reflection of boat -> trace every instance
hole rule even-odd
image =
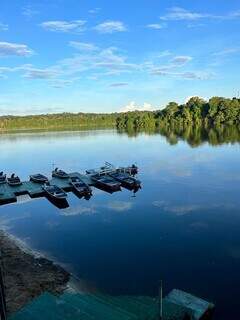
[[[58,201],[65,200],[67,197],[67,195],[62,189],[55,185],[51,185],[47,184],[42,187],[45,192],[46,192],[47,196],[48,196],[53,199]]]
[[[92,195],[92,191],[88,184],[86,183],[78,177],[71,177],[71,181],[70,183],[73,189],[73,191],[76,195],[81,196],[87,196]]]
[[[44,183],[48,182],[48,178],[45,176],[41,174],[33,174],[35,175],[30,175],[30,180],[37,183]]]
[[[112,178],[121,183],[122,186],[128,189],[133,190],[133,189],[136,190],[141,188],[141,182],[133,177],[126,173],[116,172],[114,172],[109,174]]]
[[[6,183],[7,182],[6,178],[6,174],[3,174],[3,172],[0,172],[0,184]]]
[[[19,177],[17,175],[16,177],[14,173],[10,176],[12,177],[7,178],[7,181],[10,186],[18,186],[22,184],[22,183]]]
[[[103,175],[99,175],[99,174],[91,177],[91,178],[95,184],[96,187],[99,187],[103,189],[107,190],[111,192],[120,191],[121,189],[121,185],[120,183],[109,176]]]
[[[55,168],[52,172],[52,177],[55,177],[63,179],[69,178],[69,175],[64,171],[57,168]]]

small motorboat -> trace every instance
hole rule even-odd
[[[141,182],[128,174],[129,173],[114,172],[110,174],[109,174],[112,178],[121,183],[122,186],[130,190],[140,189],[141,187]]]
[[[96,169],[92,169],[86,170],[86,173],[90,175],[94,175],[101,174],[101,175],[108,174],[108,173],[116,170],[116,168],[111,164],[107,162],[105,162],[105,165],[100,167],[101,168]]]
[[[60,200],[66,200],[67,196],[66,192],[57,186],[55,185],[45,184],[42,188],[45,192],[51,199],[59,201]]]
[[[92,195],[92,190],[87,183],[86,183],[78,177],[71,177],[70,185],[72,186],[74,193],[75,193],[79,196],[83,196]]]
[[[107,190],[111,192],[121,191],[121,185],[120,183],[109,176],[105,175],[101,175],[100,174],[96,175],[91,177],[96,187],[98,187]]]
[[[52,172],[52,177],[55,177],[63,179],[69,178],[69,175],[64,171],[57,168],[55,168]]]
[[[12,177],[7,178],[7,181],[10,186],[18,186],[22,184],[22,183],[19,177],[17,175],[16,177],[14,173],[10,176]]]
[[[35,175],[30,175],[30,181],[38,183],[44,183],[48,182],[48,178],[45,176],[41,174],[33,174]]]
[[[7,182],[6,176],[7,175],[2,173],[4,172],[0,172],[0,184],[3,184]]]

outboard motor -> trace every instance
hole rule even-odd
[[[131,168],[129,169],[131,169],[131,173],[133,176],[137,174],[138,172],[138,168],[134,163]]]

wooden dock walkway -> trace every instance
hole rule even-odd
[[[32,198],[44,197],[45,193],[42,188],[43,185],[41,184],[30,181],[24,181],[21,185],[17,186],[10,186],[6,183],[0,185],[0,205],[17,202],[17,196],[24,195],[28,195]],[[74,173],[69,173],[69,179],[62,179],[54,177],[48,181],[52,185],[56,185],[60,188],[67,192],[72,191],[72,186],[70,185],[70,181],[71,177],[78,177],[85,182],[90,186],[94,186],[94,183],[91,178],[91,175],[83,174],[76,172],[72,172]]]

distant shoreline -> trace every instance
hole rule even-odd
[[[185,103],[180,105],[175,102],[169,102],[165,108],[160,110],[133,110],[124,112],[106,113],[62,113],[18,116],[0,116],[0,131],[23,130],[36,130],[40,129],[47,130],[65,128],[72,128],[76,127],[81,128],[114,127],[121,129],[151,129],[158,128],[162,126],[179,126],[183,127],[190,126],[202,126],[236,125],[240,125],[240,98],[235,98],[213,97],[207,101],[197,97],[192,97]]]
[[[84,131],[99,130],[116,129],[116,127],[114,126],[99,126],[101,125],[95,126],[82,126],[77,125],[67,127],[69,126],[64,127],[60,126],[56,126],[45,128],[46,127],[38,128],[34,127],[24,128],[1,129],[0,127],[0,135],[3,134],[16,133],[33,132],[55,132],[74,131]]]

